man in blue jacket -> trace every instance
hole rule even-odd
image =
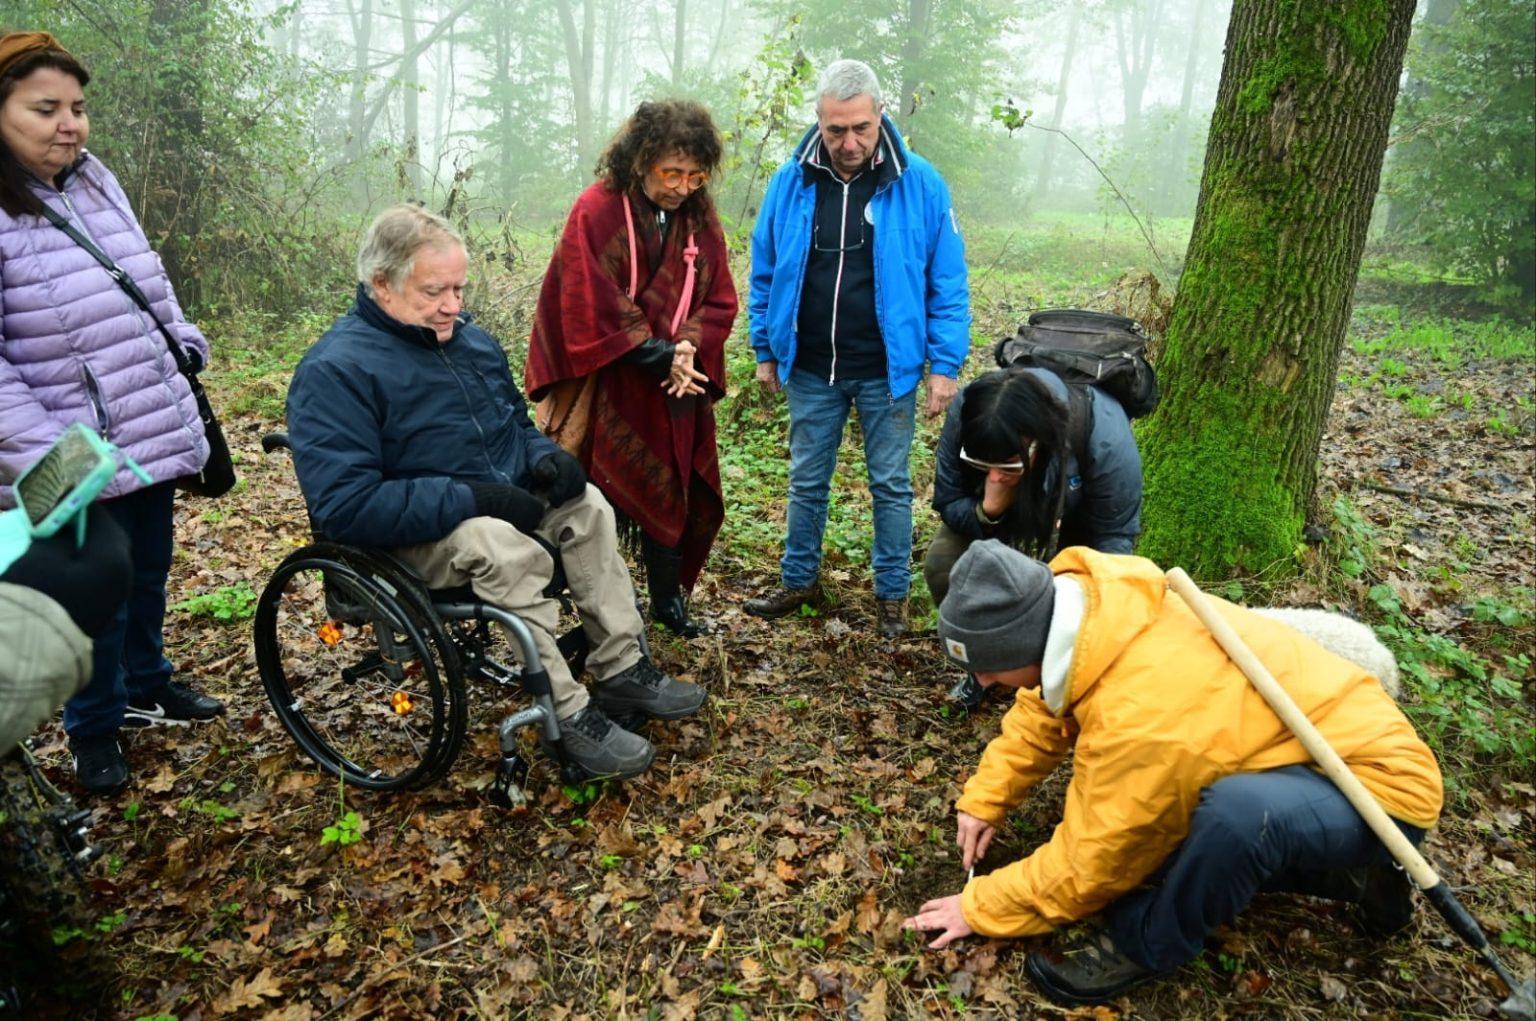
[[[665,676],[641,651],[639,615],[628,570],[618,553],[613,509],[588,482],[578,462],[534,428],[501,346],[462,310],[468,262],[463,241],[448,222],[415,206],[400,205],[382,212],[368,231],[358,257],[359,284],[354,306],[305,354],[289,387],[287,415],[297,475],[317,532],[334,541],[390,549],[435,589],[469,584],[479,598],[519,615],[529,624],[548,674],[566,753],[595,775],[631,776],[647,769],[655,755],[649,741],[614,724],[606,713],[638,712],[670,720],[694,714],[705,700],[703,689]],[[559,548],[571,594],[592,644],[587,663],[597,681],[590,693],[572,678],[555,643],[559,604],[544,594],[554,567],[546,545]]]
[[[757,360],[757,379],[770,393],[785,389],[790,411],[789,507],[780,587],[745,604],[747,612],[772,620],[820,600],[819,573],[830,483],[849,410],[858,410],[874,510],[872,563],[880,631],[891,639],[906,632],[906,601],[911,579],[912,503],[910,448],[914,433],[917,384],[927,367],[927,416],[941,415],[957,390],[958,373],[970,347],[968,294],[963,246],[944,181],[926,160],[908,151],[894,125],[883,113],[882,93],[872,69],[857,60],[840,60],[825,68],[818,87],[817,122],[769,183],[752,238],[750,333]]]

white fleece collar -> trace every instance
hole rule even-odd
[[[1067,683],[1077,636],[1082,623],[1086,607],[1086,595],[1080,583],[1070,576],[1058,575],[1053,578],[1054,600],[1052,615],[1043,657],[1041,675],[1041,695],[1047,707],[1053,715],[1060,717],[1065,713],[1069,693]]]

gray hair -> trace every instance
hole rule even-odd
[[[818,81],[816,108],[820,112],[822,99],[829,96],[838,101],[845,101],[860,95],[867,95],[872,98],[877,112],[883,109],[884,103],[882,91],[874,71],[865,63],[852,59],[840,59],[827,66],[822,72]]]
[[[420,249],[431,246],[466,248],[463,239],[449,221],[417,205],[401,204],[386,209],[377,216],[368,229],[357,256],[357,273],[359,282],[371,288],[377,276],[383,276],[392,290],[398,290],[413,271],[415,258]]]

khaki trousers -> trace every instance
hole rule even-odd
[[[553,576],[554,562],[545,548],[507,522],[491,517],[474,517],[463,522],[441,541],[397,548],[393,552],[416,571],[431,589],[467,584],[484,601],[516,614],[528,624],[549,677],[557,717],[565,720],[588,705],[588,691],[573,678],[556,645],[559,604],[542,593]],[[541,538],[559,549],[572,598],[591,646],[586,665],[598,680],[606,679],[635,664],[642,657],[638,638],[643,628],[627,566],[618,553],[614,510],[595,487],[588,483],[582,496],[547,511],[537,531]]]

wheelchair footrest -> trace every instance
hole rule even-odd
[[[491,800],[500,807],[514,811],[522,811],[526,809],[528,800],[525,789],[529,773],[529,764],[519,753],[502,756],[490,792]]]

